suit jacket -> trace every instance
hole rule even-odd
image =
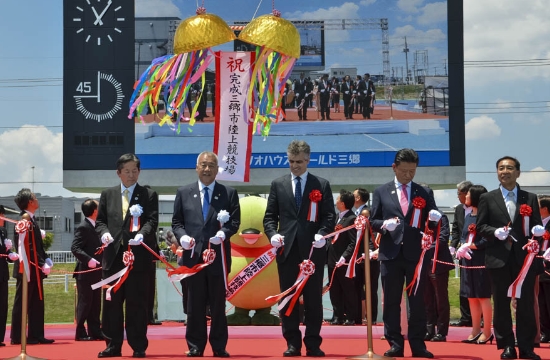
[[[35,264],[35,253],[32,241],[34,241],[36,248],[36,257],[38,264],[39,269],[38,273],[40,278],[46,278],[47,276],[42,272],[41,268],[44,266],[46,258],[49,258],[43,247],[43,243],[40,228],[37,222],[35,216],[30,220],[33,226],[32,231],[27,232],[26,241],[30,242],[29,243],[29,249],[28,260]],[[13,276],[14,278],[21,279],[22,275],[19,272],[19,260],[14,261]],[[36,267],[30,264],[31,281],[37,281],[36,272]],[[22,218],[27,218],[28,214],[25,211],[21,212]],[[19,241],[14,241],[14,247],[18,242]],[[22,251],[18,251],[19,255]]]
[[[84,219],[75,229],[74,234],[74,239],[72,243],[71,250],[77,260],[75,268],[75,272],[90,270],[87,263],[93,258],[101,263],[103,255],[99,254],[95,255],[95,253],[102,244],[100,238],[95,230],[95,228],[88,219]],[[97,270],[85,273],[75,274],[72,276],[78,280],[99,281],[101,278],[101,271]]]
[[[278,264],[285,261],[295,241],[298,243],[298,248],[302,259],[308,259],[315,233],[325,235],[333,232],[335,224],[335,213],[332,192],[328,181],[308,173],[300,208],[296,210],[294,195],[292,188],[292,176],[288,174],[274,180],[271,184],[270,192],[263,222],[265,232],[269,240],[276,233],[284,236],[284,249],[282,253],[278,252],[277,258]],[[306,220],[311,202],[309,195],[314,189],[321,192],[322,198],[317,206],[317,221],[313,222]],[[311,259],[318,266],[323,266],[326,262],[326,251],[313,251]]]
[[[429,210],[438,210],[432,196],[427,193],[426,189],[414,182],[411,182],[411,190],[409,205],[407,213],[403,214],[398,197],[394,180],[378,187],[373,194],[373,201],[371,211],[371,225],[374,231],[381,232],[382,236],[379,249],[379,260],[383,261],[396,258],[402,246],[404,256],[407,260],[418,261],[421,253],[421,242],[422,236],[420,232],[424,230],[424,225],[428,217]],[[421,212],[420,229],[410,226],[411,218],[414,212],[413,200],[416,196],[425,199],[426,205]],[[391,232],[381,228],[384,221],[393,218],[398,218],[400,221],[395,230]],[[432,228],[436,225],[430,222],[430,227]]]
[[[308,80],[304,79],[302,84],[300,79],[297,79],[294,85],[294,92],[298,94],[297,97],[300,100],[305,98],[306,93],[311,93],[313,87],[312,85]]]
[[[454,217],[453,221],[452,226],[451,238],[450,245],[456,249],[459,247],[464,224],[465,211],[462,202],[455,207]]]
[[[349,86],[344,80],[340,86],[340,92],[342,93],[343,99],[347,100],[351,99],[353,88],[352,82],[349,82]],[[346,91],[348,92],[346,95]]]
[[[505,266],[510,252],[513,246],[516,264],[521,267],[527,254],[522,248],[531,237],[529,233],[526,237],[523,230],[522,217],[519,213],[521,205],[529,205],[533,211],[529,219],[529,232],[533,226],[542,224],[538,202],[536,195],[522,190],[517,184],[517,193],[516,212],[514,220],[510,227],[510,235],[517,239],[517,243],[510,239],[502,241],[498,239],[494,236],[494,231],[498,228],[507,226],[511,220],[506,207],[500,188],[481,195],[479,202],[477,218],[476,223],[478,232],[487,239],[488,245],[485,251],[486,268],[500,268]],[[542,262],[540,258],[534,258],[532,266],[536,266],[538,271],[542,271]]]
[[[329,267],[334,267],[341,257],[344,257],[348,263],[349,262],[353,253],[357,239],[357,230],[353,228],[345,232],[339,234],[337,241],[332,244],[329,240],[328,251],[328,263]],[[353,211],[349,210],[337,224],[339,224],[344,228],[354,224],[356,217]],[[362,253],[364,249],[360,248],[360,253]]]
[[[8,263],[9,259],[6,257],[0,256],[0,282],[5,282],[9,281],[9,274]],[[9,252],[6,247],[4,242],[7,238],[7,231],[5,227],[0,227],[0,254],[7,255]]]
[[[326,87],[325,84],[324,85],[323,80],[321,80],[320,82],[319,80],[318,91],[319,95],[320,93],[320,98],[325,101],[326,101],[330,98],[331,84],[327,79],[326,83]]]
[[[203,251],[209,247],[209,239],[221,230],[225,233],[226,238],[221,245],[211,245],[212,249],[216,251],[215,261],[205,269],[211,273],[222,274],[222,260],[220,248],[223,244],[226,257],[227,275],[231,270],[231,252],[230,237],[238,231],[240,224],[240,207],[237,190],[216,182],[211,197],[210,205],[206,220],[203,219],[200,191],[198,181],[179,188],[175,198],[172,222],[172,229],[178,241],[182,236],[187,235],[195,239],[195,247],[191,258],[191,251],[185,251],[178,264],[189,268],[199,263],[204,263],[202,256]],[[231,217],[222,227],[217,219],[218,213],[222,210],[227,211]]]
[[[439,243],[437,260],[452,264],[450,265],[437,263],[435,273],[438,274],[446,273],[454,268],[453,259],[448,247],[448,242],[450,230],[449,227],[449,221],[446,215],[443,214],[441,220],[440,234],[438,239]],[[429,259],[433,259],[435,253],[436,243],[435,241],[430,248],[426,253],[425,258]],[[431,271],[432,262],[428,263],[430,271]]]
[[[123,221],[122,204],[121,184],[102,191],[99,204],[98,215],[96,221],[96,231],[100,238],[106,233],[110,233],[115,241],[104,249],[102,263],[103,272],[112,275],[125,267],[122,261],[123,252],[128,250],[128,241],[134,238],[138,234],[142,234],[144,243],[151,248],[156,240],[156,233],[158,222],[158,195],[153,191],[136,184],[129,203],[129,208],[137,204],[141,205],[143,212],[139,220],[140,224],[138,232],[130,232],[130,224],[132,217],[128,211]],[[135,257],[132,271],[144,271],[150,269],[150,265],[152,257],[148,250],[140,245],[130,247]]]

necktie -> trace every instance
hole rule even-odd
[[[401,189],[402,187],[400,198],[400,203],[403,214],[406,215],[408,210],[409,204],[408,199],[407,186],[406,184],[402,184]]]
[[[296,207],[299,211],[302,200],[301,182],[301,178],[300,177],[296,177],[295,195],[294,193]]]
[[[128,199],[129,191],[130,190],[126,189],[123,191],[122,200],[122,206],[123,220],[125,219],[129,206],[129,201]]]
[[[516,209],[515,195],[514,192],[510,191],[507,196],[506,201],[506,206],[508,210],[509,215],[511,220],[514,221],[514,220]]]
[[[207,216],[210,204],[209,201],[209,191],[208,193],[209,188],[208,187],[204,187],[204,194],[202,206],[203,219],[206,221]]]

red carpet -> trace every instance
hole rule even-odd
[[[282,353],[286,348],[286,344],[281,335],[280,327],[230,327],[230,337],[227,349],[233,359],[282,359]],[[49,359],[59,359],[76,360],[97,359],[97,353],[104,349],[104,342],[74,342],[74,325],[46,325],[46,337],[56,339],[53,345],[31,345],[27,347],[27,355]],[[322,333],[324,341],[321,347],[326,352],[326,359],[340,359],[365,354],[368,349],[365,326],[323,326]],[[462,344],[460,340],[467,337],[470,330],[466,328],[451,328],[446,343],[427,343],[428,350],[434,353],[436,359],[456,360],[461,359],[470,360],[499,359],[500,351],[496,349],[496,343],[484,345]],[[151,326],[148,333],[149,343],[147,358],[154,359],[184,359],[187,346],[184,339],[185,327],[178,323],[165,322],[162,326]],[[386,341],[379,340],[383,330],[382,326],[373,326],[374,339],[373,346],[375,354],[382,355],[389,347]],[[7,338],[7,347],[0,347],[0,359],[9,358],[20,354],[20,347],[10,345]],[[550,359],[550,346],[544,343],[542,348],[534,350],[544,359]],[[132,351],[125,341],[122,351],[123,355],[122,359],[131,359]],[[207,346],[204,357],[212,357],[212,350]],[[406,343],[405,358],[411,358],[411,352]],[[305,356],[305,349],[302,349],[302,356]]]

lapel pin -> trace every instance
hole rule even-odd
[[[392,191],[391,194],[395,194],[395,191]]]
[[[194,198],[198,197],[197,196],[197,194],[194,194]]]
[[[218,196],[216,196],[213,198],[217,200],[218,198]]]

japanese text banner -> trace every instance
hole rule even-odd
[[[218,180],[223,180],[245,182],[249,181],[252,134],[252,125],[247,118],[247,107],[246,94],[250,81],[250,70],[253,60],[254,54],[250,52],[216,52],[216,106],[217,110],[216,115],[214,142],[214,151],[218,156],[219,167],[220,171],[216,178]]]

